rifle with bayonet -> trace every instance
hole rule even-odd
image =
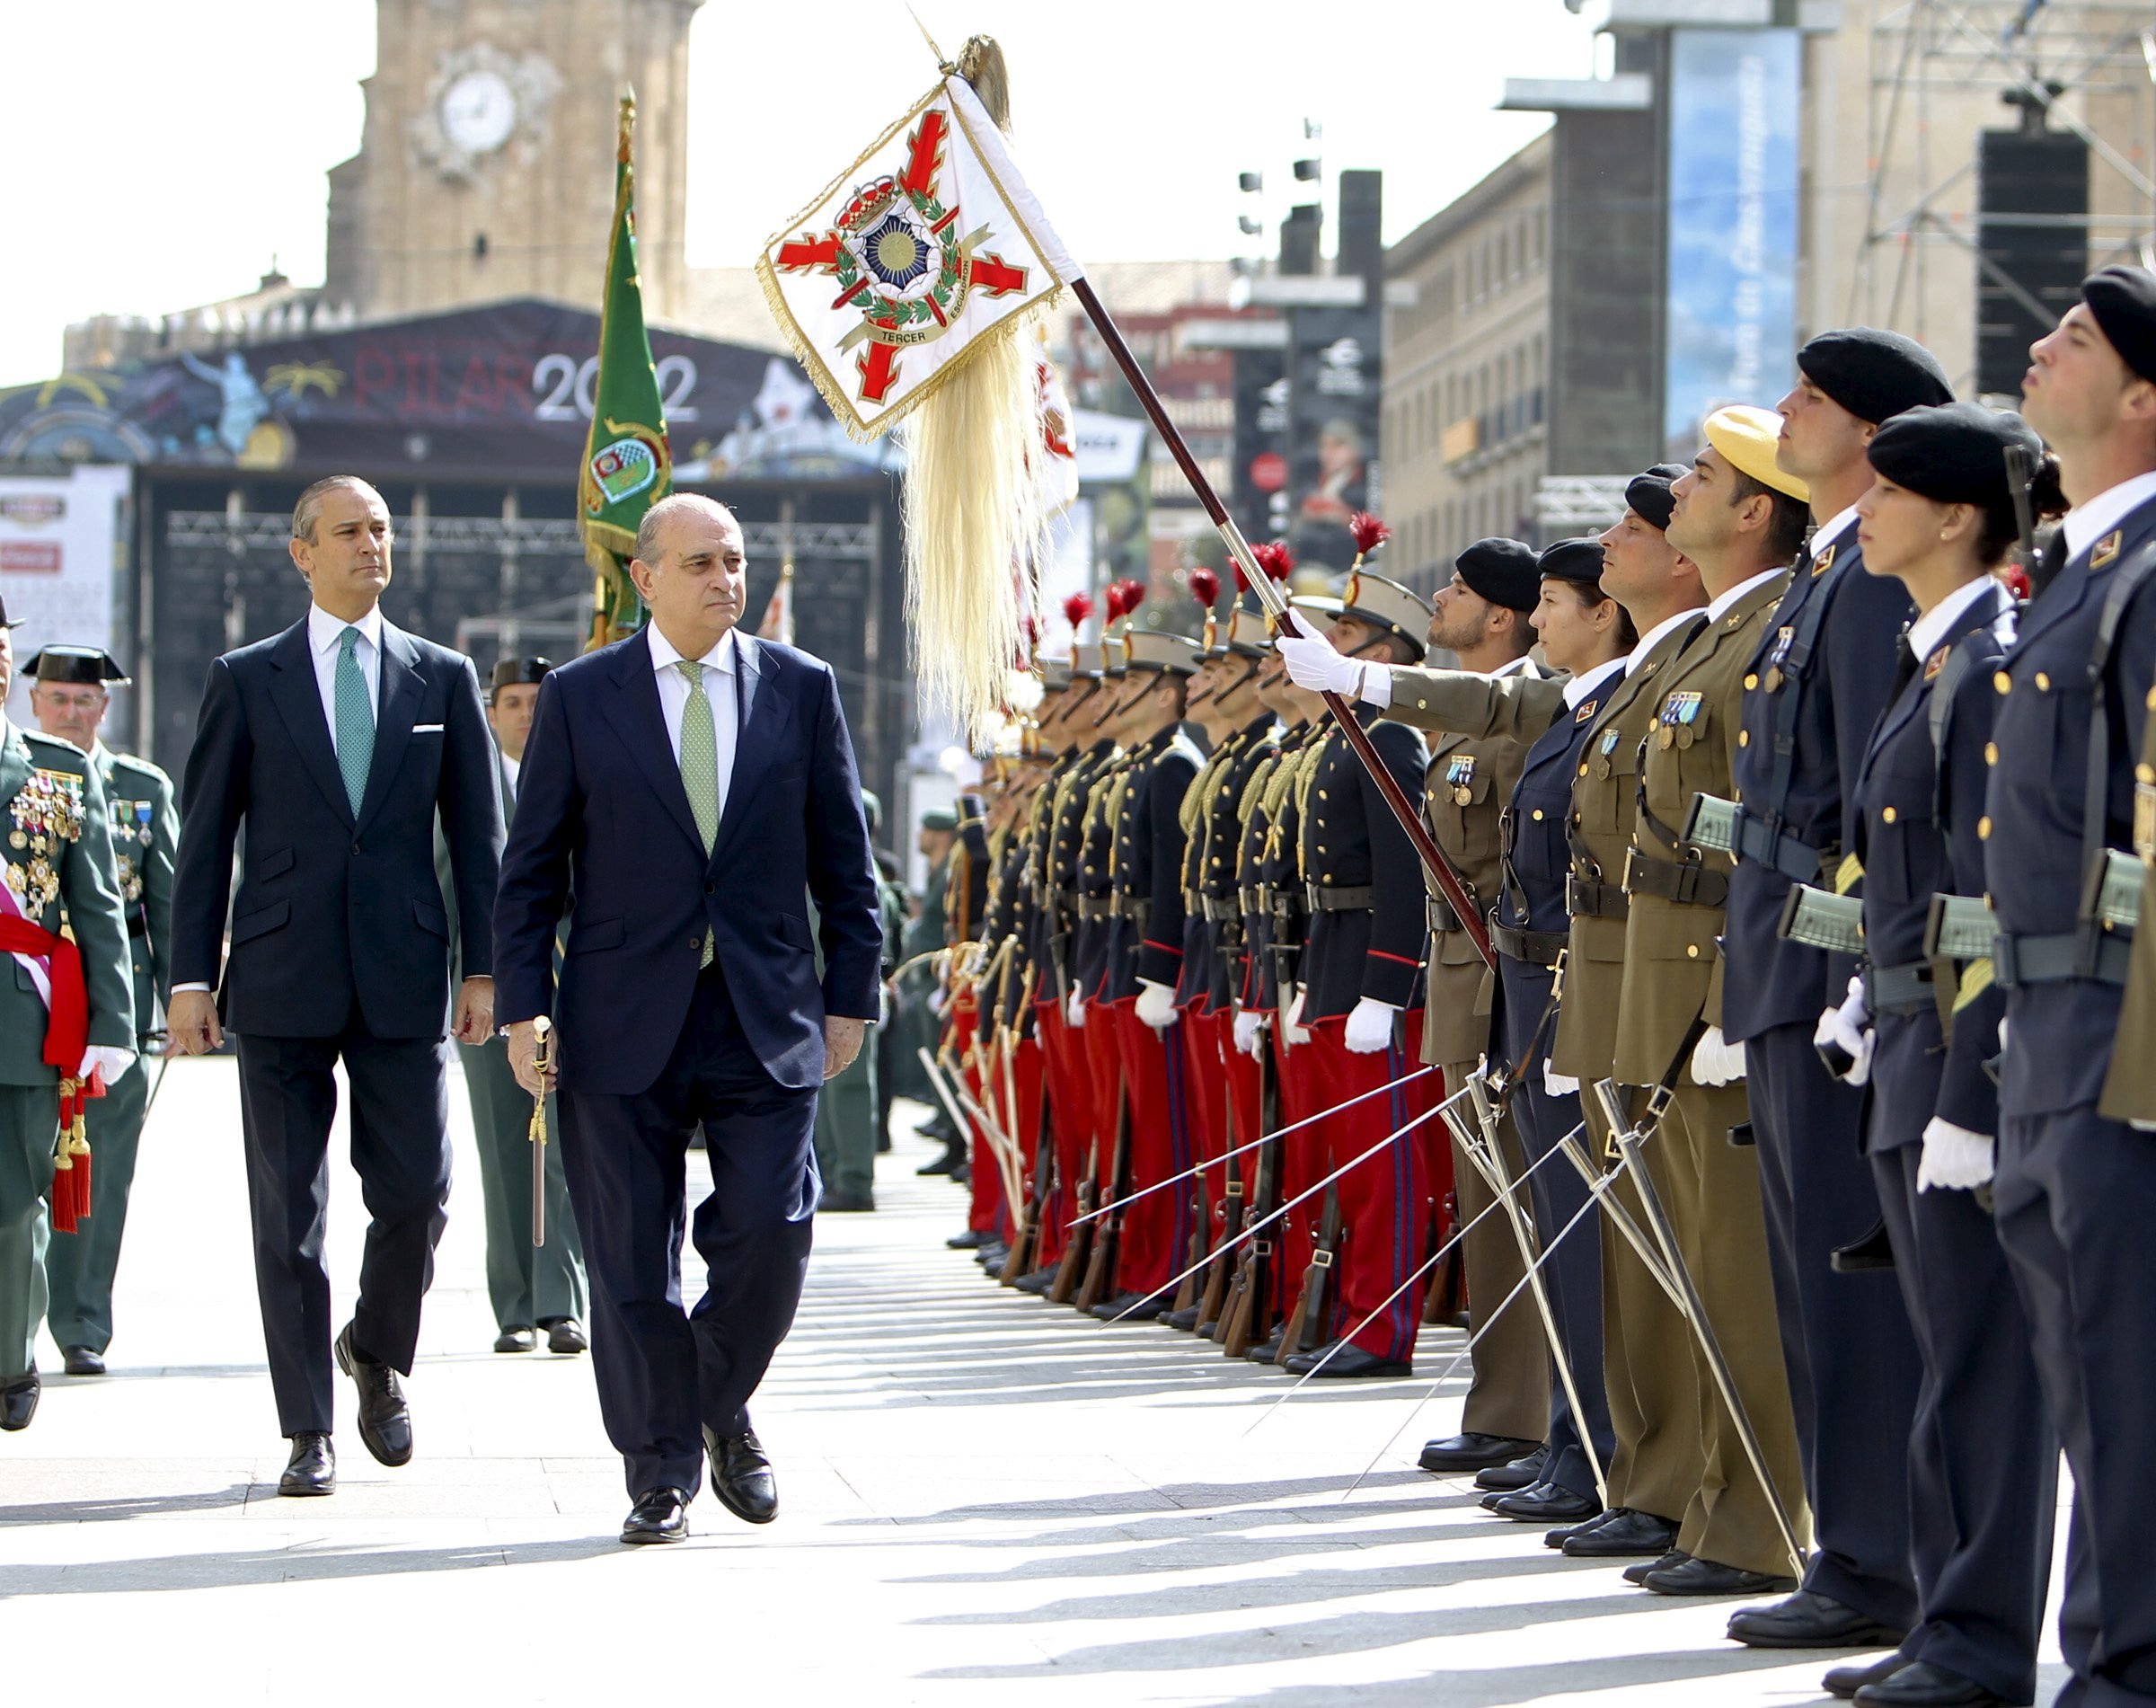
[[[1074,1301],[1078,1309],[1089,1313],[1097,1305],[1115,1296],[1124,1210],[1118,1207],[1102,1217],[1094,1234],[1083,1280]],[[1115,1131],[1104,1188],[1112,1199],[1129,1194],[1131,1120],[1128,1089],[1118,1073]]]
[[[1273,1313],[1275,1240],[1261,1236],[1243,1237],[1247,1230],[1272,1217],[1277,1208],[1281,1139],[1277,1136],[1259,1147],[1251,1187],[1244,1195],[1241,1225],[1228,1237],[1223,1250],[1235,1250],[1234,1241],[1241,1239],[1240,1253],[1234,1261],[1233,1280],[1217,1323],[1216,1337],[1226,1357],[1241,1358],[1252,1344],[1261,1344],[1269,1337]],[[1278,1116],[1277,1079],[1270,1033],[1261,1032],[1259,1057],[1260,1081],[1260,1126],[1269,1132],[1277,1127]]]

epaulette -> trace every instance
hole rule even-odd
[[[115,768],[126,768],[150,777],[170,788],[172,779],[159,766],[137,756],[114,751],[111,756]]]
[[[88,753],[67,739],[38,730],[22,730],[22,733],[28,743],[34,747],[41,745],[53,749],[59,755],[68,757],[82,762],[86,766],[89,760]]]

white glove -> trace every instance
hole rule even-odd
[[[1140,1021],[1158,1034],[1162,1031],[1177,1019],[1172,987],[1154,981],[1140,980],[1140,990],[1135,1004],[1135,1013]]]
[[[1714,1027],[1709,1029],[1695,1049],[1690,1066],[1694,1083],[1706,1087],[1723,1086],[1742,1079],[1745,1076],[1745,1049],[1742,1044],[1731,1045],[1727,1042],[1720,1029]]]
[[[126,1047],[92,1044],[87,1047],[76,1076],[87,1082],[95,1069],[102,1069],[104,1084],[110,1089],[128,1069],[136,1058],[135,1051]]]
[[[1549,1096],[1557,1097],[1579,1093],[1580,1082],[1577,1077],[1557,1074],[1546,1058],[1543,1070],[1545,1092]]]
[[[1074,987],[1069,993],[1065,1011],[1066,1023],[1071,1030],[1082,1030],[1085,1024],[1085,1014],[1081,990]]]
[[[1280,1042],[1290,1047],[1309,1042],[1311,1035],[1309,1031],[1298,1023],[1304,1006],[1305,990],[1300,984],[1288,987],[1294,993],[1288,1006],[1281,1014]]]
[[[1922,1149],[1918,1178],[1918,1190],[1971,1190],[1989,1184],[1994,1175],[1994,1138],[1991,1136],[1980,1135],[1934,1116],[1928,1123],[1922,1137]]]
[[[1344,1032],[1345,1048],[1352,1054],[1374,1054],[1389,1049],[1395,1043],[1397,1017],[1401,1011],[1396,1006],[1366,996],[1361,998],[1347,1018]]]
[[[933,1017],[941,1018],[948,1006],[948,995],[942,987],[939,987],[929,992],[926,1001],[929,1011]]]
[[[1852,1065],[1839,1076],[1851,1086],[1861,1086],[1868,1083],[1877,1037],[1866,1004],[1861,977],[1851,977],[1844,1001],[1840,1007],[1824,1010],[1816,1028],[1813,1042],[1817,1050],[1833,1045],[1852,1058]]]
[[[1255,1058],[1259,1056],[1264,1017],[1254,1010],[1243,1009],[1235,1013],[1233,1022],[1233,1039],[1234,1049]]]

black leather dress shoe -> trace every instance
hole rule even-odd
[[[1928,1662],[1917,1660],[1898,1668],[1885,1679],[1860,1686],[1854,1699],[1860,1708],[2001,1708],[2004,1700],[1966,1678]]]
[[[1058,1272],[1058,1266],[1047,1266],[1029,1272],[1017,1279],[1012,1284],[1016,1289],[1038,1296],[1045,1296],[1053,1286]]]
[[[63,1349],[65,1375],[76,1377],[93,1377],[104,1376],[107,1372],[104,1359],[97,1350],[90,1347],[78,1345]]]
[[[1010,1252],[1008,1245],[1000,1240],[977,1249],[973,1255],[976,1263],[985,1270],[994,1273],[999,1273],[1009,1259]]]
[[[279,1478],[278,1495],[289,1497],[327,1496],[335,1491],[335,1456],[331,1437],[327,1432],[305,1431],[294,1435],[288,1463]]]
[[[1276,1362],[1281,1348],[1283,1335],[1280,1328],[1277,1328],[1262,1341],[1252,1342],[1243,1355],[1247,1361],[1261,1364],[1271,1364]]]
[[[1478,1489],[1504,1492],[1527,1488],[1542,1481],[1547,1460],[1547,1447],[1538,1445],[1529,1451],[1504,1464],[1485,1468],[1475,1476],[1474,1484]]]
[[[817,1206],[817,1213],[851,1213],[873,1212],[876,1207],[872,1193],[826,1190],[820,1197]]]
[[[678,1488],[662,1487],[649,1491],[638,1497],[621,1531],[621,1541],[627,1544],[676,1543],[685,1539],[689,1533],[686,1517],[687,1493]]]
[[[0,1430],[19,1431],[28,1427],[37,1410],[42,1385],[35,1369],[26,1375],[12,1379],[0,1387]]]
[[[1872,1229],[1852,1243],[1833,1250],[1830,1255],[1830,1267],[1834,1273],[1860,1273],[1895,1269],[1895,1261],[1890,1237],[1882,1218]]]
[[[1823,1676],[1822,1687],[1831,1695],[1845,1700],[1851,1698],[1865,1686],[1881,1681],[1911,1663],[1897,1651],[1873,1662],[1860,1666],[1843,1666],[1831,1668]]]
[[[588,1347],[588,1338],[580,1323],[573,1317],[563,1317],[553,1320],[543,1325],[546,1328],[548,1350],[556,1355],[571,1356],[583,1353]]]
[[[1602,1510],[1601,1502],[1593,1495],[1583,1495],[1554,1482],[1543,1482],[1521,1491],[1499,1494],[1490,1509],[1503,1517],[1522,1523],[1547,1524],[1588,1518]]]
[[[1650,1569],[1642,1580],[1645,1587],[1657,1594],[1674,1597],[1710,1597],[1758,1594],[1793,1590],[1796,1580],[1692,1557],[1679,1565]]]
[[[931,1133],[930,1137],[942,1137],[946,1146],[941,1155],[915,1170],[916,1175],[924,1177],[950,1176],[966,1164],[966,1148],[962,1140],[955,1141],[946,1135]]]
[[[1770,1606],[1738,1610],[1728,1621],[1728,1636],[1750,1646],[1767,1648],[1882,1648],[1898,1644],[1907,1633],[1888,1626],[1833,1598],[1806,1589],[1801,1589]]]
[[[508,1326],[501,1331],[493,1344],[495,1353],[519,1353],[532,1351],[536,1346],[536,1335],[534,1328],[524,1326]]]
[[[1544,1546],[1560,1551],[1566,1543],[1575,1536],[1588,1534],[1603,1525],[1621,1518],[1629,1509],[1620,1508],[1604,1509],[1580,1522],[1549,1529],[1542,1538]]]
[[[946,1244],[949,1249],[968,1251],[976,1250],[993,1242],[995,1236],[990,1232],[968,1228],[947,1239]]]
[[[1687,1562],[1692,1557],[1673,1545],[1669,1552],[1654,1560],[1642,1560],[1624,1569],[1621,1575],[1629,1583],[1643,1586],[1648,1576],[1654,1571],[1675,1567]]]
[[[707,1428],[702,1431],[711,1466],[713,1491],[729,1510],[747,1522],[762,1525],[774,1520],[778,1511],[778,1496],[771,1465],[752,1429],[720,1438]]]
[[[411,1419],[397,1372],[388,1365],[367,1356],[355,1346],[352,1325],[348,1323],[334,1344],[338,1366],[354,1381],[358,1392],[358,1429],[364,1445],[379,1463],[393,1468],[410,1462],[413,1447]]]
[[[1313,1374],[1320,1379],[1389,1378],[1405,1377],[1411,1374],[1411,1365],[1406,1360],[1388,1359],[1351,1343],[1343,1347],[1326,1346],[1309,1352],[1290,1355],[1283,1363],[1287,1374],[1299,1376]]]
[[[1674,1548],[1679,1527],[1675,1522],[1634,1509],[1623,1509],[1613,1513],[1604,1522],[1568,1537],[1561,1545],[1568,1557],[1583,1558],[1640,1557],[1656,1560]]]
[[[1172,1303],[1172,1294],[1165,1292],[1147,1296],[1134,1291],[1118,1293],[1091,1307],[1090,1314],[1100,1321],[1151,1322],[1162,1316]]]
[[[1202,1304],[1163,1314],[1160,1320],[1167,1326],[1184,1332],[1193,1332],[1198,1328],[1198,1321],[1202,1312]]]
[[[1438,1474],[1468,1473],[1502,1465],[1536,1449],[1537,1442],[1472,1431],[1427,1442],[1418,1461],[1420,1469]]]

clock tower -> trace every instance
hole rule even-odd
[[[376,72],[364,84],[367,106],[361,153],[331,171],[326,299],[349,302],[369,319],[517,296],[536,296],[598,309],[614,186],[617,98],[632,87],[639,105],[635,141],[640,259],[648,312],[656,319],[677,318],[687,309],[685,246],[688,29],[702,0],[378,0]]]

